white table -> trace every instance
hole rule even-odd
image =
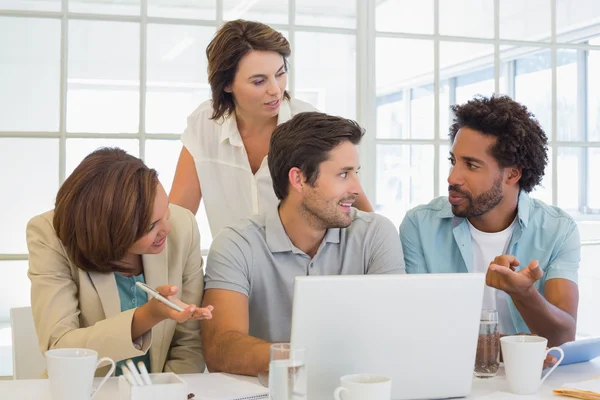
[[[575,382],[593,378],[600,376],[600,358],[590,362],[559,367],[555,371],[546,381],[538,393],[532,396],[523,396],[511,395],[512,398],[525,399],[568,399],[565,397],[560,397],[553,394],[551,390],[559,387],[568,382]],[[0,381],[0,399],[25,399],[50,400],[48,380],[41,379],[39,380],[24,380]],[[508,388],[502,367],[497,376],[489,379],[474,379],[471,395],[467,399],[476,399],[497,392],[508,392]],[[211,374],[192,374],[188,375],[181,375],[188,385],[188,391],[196,394],[196,399],[202,399],[203,388],[211,386]],[[117,400],[118,389],[117,378],[110,378],[94,398],[94,400]],[[238,376],[237,379],[243,380],[259,385],[258,380],[254,378]],[[223,393],[227,393],[225,387]]]

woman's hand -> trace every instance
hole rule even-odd
[[[165,285],[156,287],[156,290],[164,297],[173,303],[178,305],[184,309],[182,312],[178,311],[161,302],[154,298],[151,298],[147,303],[153,316],[160,319],[170,319],[180,323],[184,322],[190,319],[199,320],[212,318],[212,313],[213,307],[209,306],[205,308],[200,308],[193,304],[189,305],[174,297],[174,295],[178,292],[179,288],[173,285]]]

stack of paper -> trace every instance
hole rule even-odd
[[[568,383],[564,384],[561,388],[554,390],[554,393],[561,395],[580,399],[589,400],[600,400],[600,379],[596,377],[596,379],[579,382],[572,383]]]

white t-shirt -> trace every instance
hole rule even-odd
[[[468,224],[472,240],[473,266],[473,272],[481,272],[486,273],[491,262],[499,255],[506,254],[509,243],[517,221],[516,217],[512,224],[502,232],[488,233],[477,230],[469,221]],[[500,333],[510,332],[514,331],[514,325],[511,318],[508,307],[508,295],[503,291],[492,288],[486,285],[484,289],[484,293],[482,309],[496,309],[498,313]]]
[[[262,162],[260,168],[253,175],[241,136],[238,130],[235,116],[231,115],[223,120],[216,121],[210,119],[213,111],[210,99],[202,104],[187,118],[187,127],[181,137],[183,144],[194,158],[208,220],[213,237],[223,228],[242,218],[267,211],[279,204],[274,192],[266,156]],[[299,100],[281,102],[278,118],[278,125],[287,121],[298,113],[317,110],[312,106]]]

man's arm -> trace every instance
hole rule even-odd
[[[367,274],[405,274],[405,264],[400,241],[393,223],[385,217],[378,214],[373,214],[375,227],[372,238],[365,243],[370,249],[370,255],[368,265],[365,266]]]
[[[542,277],[543,273],[537,261],[532,261],[529,266],[518,272],[514,272],[515,267],[519,265],[519,261],[512,255],[504,255],[497,257],[490,265],[486,278],[486,283],[490,286],[505,291],[510,295],[518,310],[531,332],[548,339],[548,345],[552,347],[575,339],[577,312],[579,296],[578,287],[576,283],[580,256],[580,246],[579,235],[575,225],[565,241],[548,267],[544,290],[545,298],[536,290],[534,283]]]
[[[224,372],[236,374],[255,376],[262,372],[268,371],[270,358],[270,343],[248,335],[249,328],[248,298],[244,295],[234,291],[219,289],[209,289],[205,291],[203,304],[212,304],[218,312],[214,313],[212,320],[202,321],[202,337],[204,348],[205,361],[210,372]]]
[[[426,260],[425,259],[422,245],[420,240],[419,231],[409,212],[404,218],[399,228],[399,232],[405,263],[406,273],[425,273]]]

